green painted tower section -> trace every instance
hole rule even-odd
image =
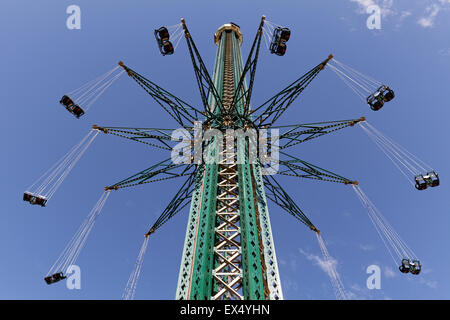
[[[208,129],[215,129],[221,134],[212,136],[210,143],[205,148],[205,163],[199,163],[193,191],[176,295],[176,299],[210,300],[258,300],[283,299],[269,216],[260,165],[249,160],[249,141],[244,138],[234,138],[227,129],[243,129],[237,122],[214,123]],[[223,108],[216,106],[213,98],[209,96],[209,106],[211,111],[216,114],[230,109],[242,72],[243,66],[240,48],[242,37],[239,27],[234,24],[225,24],[215,33],[215,42],[218,46],[213,76],[213,80],[222,101]],[[235,112],[242,112],[243,106],[238,101]],[[222,157],[216,162],[218,155]]]

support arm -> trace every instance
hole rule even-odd
[[[263,33],[263,29],[265,18],[263,15],[259,26],[248,57],[240,78],[237,86],[235,92],[232,105],[233,109],[238,114],[236,106],[238,102],[243,101],[243,115],[245,118],[250,110],[250,103],[251,97],[259,54],[261,40]],[[245,78],[248,72],[250,72],[250,80],[248,86],[245,91]]]
[[[288,213],[310,228],[312,230],[316,232],[320,232],[312,223],[302,211],[294,201],[287,193],[281,185],[271,176],[264,176],[265,185],[267,198],[268,198],[283,209]]]
[[[332,172],[319,167],[297,158],[284,152],[279,153],[287,157],[287,160],[279,160],[280,168],[278,174],[297,177],[301,178],[305,178],[318,180],[332,182],[347,184],[358,184],[358,182],[346,178]]]
[[[225,111],[219,94],[204,63],[192,37],[187,27],[184,19],[181,19],[182,24],[184,31],[187,44],[198,86],[204,107],[207,118],[214,118],[215,116],[214,110],[210,110],[210,104],[208,100],[211,97],[220,111]]]
[[[100,130],[106,134],[110,134],[115,135],[120,137],[138,142],[158,148],[171,151],[172,149],[171,142],[181,142],[184,140],[182,139],[191,141],[193,138],[192,134],[193,130],[192,128],[186,128],[186,137],[179,137],[172,139],[171,136],[175,129],[144,128],[116,127],[101,127],[93,124],[93,129]]]
[[[271,129],[275,129],[288,130],[279,136],[280,142],[280,149],[288,148],[300,143],[305,142],[318,137],[349,127],[354,126],[355,124],[366,120],[362,117],[358,119],[337,121],[316,123],[294,125],[278,126],[271,127]]]
[[[154,165],[125,179],[114,184],[110,186],[105,187],[105,190],[118,190],[119,188],[123,188],[164,180],[190,175],[192,173],[191,169],[195,166],[192,164],[187,165],[183,163],[179,164],[174,164],[170,158],[169,158]],[[154,177],[158,176],[158,178]]]
[[[175,121],[183,127],[192,126],[194,121],[198,120],[199,116],[202,112],[164,89],[126,66],[120,60],[119,64],[128,74],[131,77],[170,115]]]
[[[195,185],[202,182],[198,179],[199,175],[194,172],[189,177],[183,184],[156,221],[149,230],[146,235],[147,236],[153,233],[174,216],[190,203],[193,190]]]
[[[331,54],[328,58],[305,74],[282,90],[253,111],[255,113],[261,110],[263,112],[255,118],[254,123],[260,127],[265,126],[272,126],[276,121],[304,90],[333,57]]]

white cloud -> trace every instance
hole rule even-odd
[[[368,245],[360,244],[359,246],[361,250],[365,251],[369,251],[374,250],[374,247],[372,245]]]
[[[412,12],[408,11],[402,11],[400,15],[399,20],[402,21],[406,18],[412,15]]]
[[[396,272],[391,268],[387,266],[386,268],[385,266],[384,275],[388,278],[393,278],[397,276],[397,272]]]
[[[422,277],[420,278],[419,279],[419,283],[423,284],[429,287],[429,288],[436,289],[437,287],[437,281],[427,280]]]
[[[395,28],[398,29],[402,26],[403,21],[407,18],[412,15],[412,12],[410,11],[402,11],[398,17],[397,21],[395,25]]]
[[[428,267],[421,271],[422,274],[429,274],[433,272],[433,269],[432,269]]]
[[[426,16],[422,17],[418,20],[418,24],[425,28],[429,28],[433,26],[434,25],[434,21],[441,8],[438,4],[433,4],[425,8],[426,14]]]
[[[357,12],[361,14],[367,14],[366,10],[369,6],[376,5],[380,7],[381,15],[385,17],[394,14],[393,5],[393,0],[350,0],[350,1],[358,4],[358,10]]]
[[[375,5],[379,6],[381,11],[381,15],[383,19],[388,16],[392,16],[397,19],[395,27],[399,28],[404,20],[414,14],[409,10],[405,10],[401,11],[400,9],[394,7],[394,0],[351,0],[349,1],[358,5],[356,12],[360,14],[367,14],[366,9],[371,6]],[[450,0],[438,0],[430,4],[420,11],[422,15],[417,19],[417,23],[421,26],[425,28],[431,28],[434,26],[435,20],[439,13],[443,11],[449,10]]]
[[[434,3],[430,5],[425,8],[425,15],[420,18],[417,22],[420,25],[425,28],[429,28],[433,27],[436,18],[439,12],[449,10],[450,0],[439,0],[439,3]]]
[[[331,272],[331,271],[333,267],[334,269],[337,264],[337,260],[333,258],[328,262],[321,257],[317,255],[311,254],[306,252],[301,249],[299,249],[300,253],[302,253],[307,259],[307,260],[315,262],[315,264],[319,266],[322,270],[328,274]]]
[[[292,279],[289,277],[283,277],[283,291],[288,292],[293,292],[293,291],[297,292],[298,290],[298,286],[297,282]]]
[[[365,13],[365,9],[370,6],[375,4],[373,0],[351,0],[349,1],[354,2],[358,4],[361,8],[362,10],[363,8]]]
[[[450,56],[450,48],[445,48],[438,51],[439,55],[444,56]]]

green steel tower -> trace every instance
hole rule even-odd
[[[202,170],[198,172],[199,178],[193,193],[176,295],[176,299],[283,299],[282,291],[273,241],[260,164],[250,164],[247,160],[242,164],[237,164],[237,158],[245,159],[248,153],[248,146],[236,148],[236,158],[230,158],[224,155],[218,164],[206,164]],[[240,46],[242,42],[242,35],[239,27],[234,24],[224,24],[214,36],[217,50],[213,79],[223,106],[223,113],[230,114],[234,96],[243,72],[243,66]],[[228,123],[216,123],[211,126],[223,131],[223,146],[229,138],[225,131],[228,127],[240,127],[231,121]],[[209,111],[217,113],[222,112],[215,104],[211,102]],[[242,113],[244,105],[239,102],[235,111]],[[211,148],[211,154],[215,154],[215,148]],[[225,146],[223,152],[227,151]]]

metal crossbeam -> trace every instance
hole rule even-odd
[[[279,136],[280,145],[279,149],[285,149],[293,146],[319,137],[328,134],[332,133],[345,128],[353,126],[357,123],[366,119],[362,117],[358,119],[336,121],[315,123],[294,125],[276,126],[271,127],[271,129],[276,129],[287,130]]]
[[[124,65],[122,61],[118,63],[128,74],[131,77],[159,104],[175,121],[183,127],[193,126],[194,122],[199,119],[199,116],[202,112],[181,99],[172,94],[148,79],[139,74],[130,68]]]
[[[131,140],[158,148],[171,151],[173,147],[172,148],[171,142],[174,143],[174,142],[191,141],[193,137],[192,134],[193,131],[192,128],[185,128],[190,134],[186,133],[186,136],[172,138],[172,134],[175,129],[146,128],[117,127],[110,127],[100,126],[94,125],[93,128],[101,131],[107,134],[111,134],[123,138]]]
[[[174,164],[170,158],[169,158],[154,165],[125,179],[105,188],[107,190],[116,190],[120,188],[128,187],[160,181],[165,180],[176,178],[183,176],[187,176],[192,174],[191,169],[195,166],[192,164]]]
[[[297,177],[304,178],[333,182],[347,184],[357,184],[357,182],[351,180],[312,164],[284,152],[280,152],[280,154],[286,156],[288,160],[279,160],[280,168],[278,174]]]
[[[213,82],[209,73],[200,55],[193,39],[188,29],[184,19],[181,19],[182,24],[185,34],[187,44],[198,86],[205,111],[204,112],[208,119],[215,118],[218,113],[217,111],[223,112],[224,110],[221,97],[216,87]],[[211,110],[211,105],[210,99],[214,99],[215,105],[219,110]]]

